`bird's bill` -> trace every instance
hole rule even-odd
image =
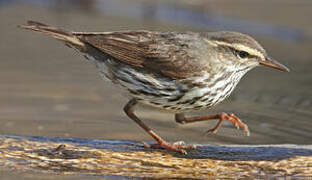
[[[278,62],[277,61],[270,57],[269,57],[264,61],[260,61],[260,63],[258,64],[269,67],[283,71],[289,72],[289,69],[284,65]]]

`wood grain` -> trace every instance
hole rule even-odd
[[[2,135],[0,138],[0,167],[3,169],[12,169],[31,172],[71,174],[82,176],[94,175],[102,177],[114,177],[115,179],[148,178],[160,179],[163,178],[190,178],[194,179],[217,178],[229,178],[233,177],[244,178],[273,178],[282,177],[297,178],[312,177],[312,146],[284,145],[265,145],[253,146],[241,145],[231,146],[199,145],[196,150],[189,151],[189,155],[184,155],[173,153],[158,149],[145,149],[140,142],[132,141],[92,140],[68,138],[57,138],[14,136],[8,136]]]

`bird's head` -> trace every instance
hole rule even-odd
[[[268,55],[265,50],[256,40],[249,36],[241,33],[235,32],[222,31],[220,32],[215,32],[206,34],[206,42],[214,46],[218,52],[217,56],[218,56],[219,61],[222,61],[227,64],[233,64],[242,68],[251,68],[255,67],[259,65],[265,66],[277,69],[283,71],[289,71],[289,69],[269,56]]]

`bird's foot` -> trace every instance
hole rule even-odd
[[[215,134],[221,126],[222,122],[225,120],[229,121],[230,122],[239,130],[240,128],[241,127],[246,133],[248,137],[250,134],[250,132],[247,125],[244,123],[236,116],[232,113],[221,113],[219,116],[219,121],[217,125],[213,128],[205,132],[208,133],[213,133]]]
[[[186,145],[183,141],[173,142],[175,143],[170,143],[164,140],[163,140],[156,144],[148,144],[144,142],[143,143],[144,147],[148,148],[152,148],[157,149],[164,148],[168,150],[178,152],[186,155],[187,154],[186,149],[196,149],[196,145]]]

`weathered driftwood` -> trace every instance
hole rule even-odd
[[[211,178],[223,178],[238,177],[242,178],[277,177],[287,176],[296,177],[312,177],[312,145],[264,145],[258,146],[242,145],[228,146],[206,145],[199,145],[197,149],[189,151],[188,155],[183,155],[158,149],[145,149],[141,143],[133,141],[99,140],[88,140],[82,139],[60,138],[31,137],[19,136],[6,136],[0,136],[0,166],[5,169],[12,169],[23,171],[33,171],[49,173],[79,174],[83,176],[92,175],[107,177],[123,178],[128,177],[171,178],[192,178],[196,179]]]

